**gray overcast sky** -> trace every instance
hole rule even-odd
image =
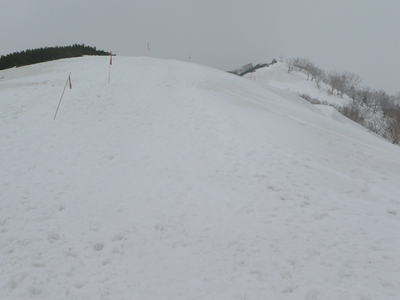
[[[0,56],[17,51],[48,46],[64,46],[76,43],[94,46],[102,50],[111,50],[118,55],[146,56],[148,41],[150,45],[150,56],[186,60],[191,56],[191,61],[224,70],[232,70],[250,62],[257,63],[281,58],[300,57],[307,58],[324,70],[349,71],[360,75],[363,80],[362,84],[394,94],[400,91],[400,0],[189,0],[1,0],[0,15]]]

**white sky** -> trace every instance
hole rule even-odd
[[[69,0],[65,1],[43,0],[2,0],[0,14],[0,56],[17,51],[47,46],[62,46],[77,43],[84,43],[102,50],[111,50],[118,55],[147,56],[147,42],[150,42],[150,55],[154,57],[188,60],[190,55],[191,61],[224,70],[231,70],[249,62],[258,63],[280,58],[301,57],[307,58],[326,71],[332,70],[349,71],[360,75],[363,80],[362,84],[394,94],[400,91],[400,16],[400,2],[396,0],[252,0],[137,0],[133,1],[115,0]]]

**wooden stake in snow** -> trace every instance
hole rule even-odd
[[[109,69],[108,84],[110,84],[110,74],[112,63],[112,50],[110,53],[110,58]]]
[[[72,88],[72,84],[71,77],[71,73],[70,73],[64,87],[64,89],[61,96],[60,100],[55,113],[54,118],[55,119],[61,103],[64,93],[69,82],[69,86],[71,90]]]

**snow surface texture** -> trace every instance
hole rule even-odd
[[[108,86],[108,57],[83,57],[0,71],[0,153],[0,299],[365,299],[400,299],[400,148],[373,135],[350,121],[345,122],[331,111],[321,111],[302,99],[288,92],[209,68],[188,63],[148,58],[115,57],[111,69],[111,84]],[[53,117],[69,72],[72,72],[72,90],[66,90],[56,121]]]

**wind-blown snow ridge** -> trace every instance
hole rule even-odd
[[[0,161],[0,299],[397,299],[399,294],[400,244],[400,148],[374,136],[353,123],[343,121],[331,112],[323,111],[289,92],[209,68],[188,63],[148,58],[115,57],[111,71],[111,85],[107,85],[108,57],[85,57],[52,62],[0,72]],[[74,88],[66,91],[56,121],[53,117],[64,83],[70,71]]]

